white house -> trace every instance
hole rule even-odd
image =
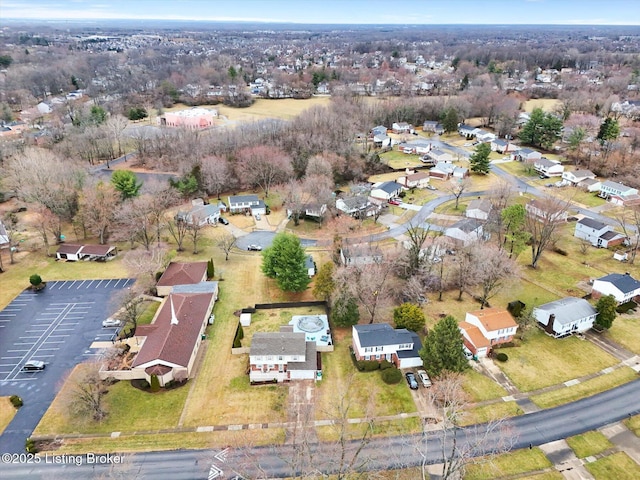
[[[432,145],[430,142],[418,140],[413,141],[400,143],[397,148],[404,153],[411,154],[416,154],[420,155],[429,153],[431,151]]]
[[[429,180],[430,176],[427,172],[414,172],[409,174],[400,177],[395,181],[407,189],[414,188],[425,188],[429,184]]]
[[[425,121],[423,125],[423,131],[426,132],[432,132],[438,134],[442,134],[446,131],[445,130],[442,124],[436,121]]]
[[[474,218],[464,218],[445,229],[445,236],[453,239],[458,244],[466,246],[484,237],[482,222]]]
[[[480,130],[475,127],[473,127],[462,123],[458,125],[458,134],[468,139],[472,139],[476,134],[476,133]]]
[[[575,186],[584,181],[588,179],[594,180],[597,176],[589,170],[583,169],[585,170],[565,171],[562,174],[562,179],[569,182]]]
[[[478,129],[475,134],[476,139],[480,142],[485,143],[490,143],[496,139],[496,135],[493,133],[484,130]]]
[[[574,333],[584,332],[592,328],[597,316],[597,312],[593,306],[585,299],[573,297],[567,297],[534,308],[532,313],[535,318],[548,334],[558,338],[564,337]]]
[[[414,127],[406,122],[394,122],[392,125],[392,131],[397,134],[410,134],[414,133]]]
[[[632,277],[628,274],[621,274],[613,273],[594,280],[592,288],[592,295],[596,297],[607,295],[613,295],[618,303],[624,303],[636,299],[640,296],[640,282]]]
[[[542,154],[539,152],[532,149],[526,148],[522,148],[515,151],[511,154],[512,160],[524,162],[532,162],[542,158]]]
[[[179,212],[176,216],[176,218],[190,225],[196,224],[199,226],[210,224],[216,224],[220,217],[220,212],[227,210],[223,202],[218,204],[194,205],[191,210],[187,212]]]
[[[358,244],[354,245],[346,246],[340,250],[340,257],[342,264],[347,266],[352,265],[364,265],[377,263],[381,263],[383,259],[383,253],[377,246],[368,244]]]
[[[451,154],[440,149],[432,149],[429,153],[429,155],[435,162],[440,163],[449,163],[453,162],[453,157]]]
[[[281,331],[282,332],[255,332],[252,338],[249,356],[249,375],[251,383],[262,382],[284,382],[294,380],[316,379],[321,370],[315,341],[306,341],[305,333]]]
[[[497,138],[491,141],[491,150],[500,153],[505,153],[509,152],[511,146],[508,140],[498,139]]]
[[[400,193],[402,189],[402,185],[394,181],[389,181],[385,182],[379,183],[373,185],[371,192],[371,196],[375,198],[379,198],[385,200],[389,200],[395,197]]]
[[[599,180],[595,179],[591,179],[587,178],[579,182],[577,186],[586,190],[592,193],[596,192],[600,192],[601,187],[601,183]]]
[[[362,195],[355,196],[340,198],[336,200],[336,209],[356,218],[366,217],[375,215],[376,212],[380,210],[380,206],[375,204],[370,197]]]
[[[266,214],[266,206],[263,201],[259,199],[257,195],[237,195],[237,196],[228,196],[229,204],[229,211],[232,213],[251,213],[252,215],[261,214]]]
[[[544,157],[534,160],[534,169],[539,173],[547,177],[557,176],[561,176],[564,171],[564,167],[560,162],[556,160],[551,160]]]
[[[577,222],[575,227],[574,236],[581,239],[588,240],[593,246],[597,247],[606,248],[622,244],[625,238],[622,234],[615,232],[611,226],[604,223],[588,217],[584,217]]]
[[[620,183],[608,180],[601,182],[600,189],[600,196],[604,198],[608,198],[612,196],[625,197],[638,194],[638,190]]]
[[[466,210],[465,215],[466,217],[481,220],[487,220],[492,209],[492,205],[490,201],[485,199],[478,198],[470,202]]]
[[[435,178],[443,180],[447,180],[451,176],[452,176],[456,168],[452,163],[439,162],[429,170],[429,176]]]
[[[56,260],[77,261],[107,261],[113,259],[117,254],[117,247],[109,245],[87,245],[61,244],[56,252]]]
[[[356,325],[352,327],[352,345],[354,354],[357,360],[381,361],[386,360],[395,364],[397,368],[409,368],[422,367],[423,363],[419,354],[422,344],[417,334],[406,329],[394,329],[388,324],[368,324],[366,325]]]

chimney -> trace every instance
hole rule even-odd
[[[171,325],[178,325],[178,323],[179,323],[176,315],[172,297],[170,293],[169,298],[171,309]]]

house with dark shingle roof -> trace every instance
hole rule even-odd
[[[544,328],[545,332],[556,338],[565,337],[573,333],[577,333],[584,332],[592,328],[597,316],[597,312],[593,306],[585,299],[573,297],[567,297],[534,308],[532,314],[539,324]]]
[[[482,222],[474,218],[464,218],[445,229],[445,236],[451,238],[458,245],[466,246],[483,238],[484,235]]]
[[[596,298],[605,295],[613,295],[617,302],[621,304],[633,300],[640,300],[640,282],[628,274],[623,274],[613,273],[594,280],[592,288],[592,295]]]
[[[397,196],[402,190],[402,185],[394,181],[389,181],[376,184],[372,187],[371,194],[372,197],[387,200]]]
[[[577,222],[574,233],[575,237],[589,241],[593,246],[597,247],[606,248],[622,244],[626,238],[622,234],[615,232],[611,226],[597,220],[588,217],[584,217]]]
[[[314,341],[306,341],[306,333],[289,331],[286,327],[281,332],[257,332],[252,336],[249,358],[250,369],[249,374],[251,383],[270,382],[284,382],[294,380],[315,379],[321,371],[321,360]]]
[[[170,294],[173,287],[177,285],[186,285],[197,284],[207,279],[207,262],[171,262],[158,281],[156,287],[158,296],[166,296]]]
[[[352,327],[352,344],[353,352],[357,360],[388,361],[395,364],[399,368],[421,367],[423,363],[418,351],[423,347],[417,334],[406,329],[394,329],[388,324],[368,324],[366,325],[356,325]]]
[[[230,213],[245,213],[249,212],[253,215],[260,214],[266,214],[266,206],[264,202],[259,199],[257,195],[252,194],[248,195],[228,196],[229,208]]]

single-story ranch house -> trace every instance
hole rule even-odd
[[[56,253],[56,260],[78,261],[82,260],[87,261],[105,261],[113,259],[117,254],[117,247],[109,245],[85,245],[62,244],[58,249]]]

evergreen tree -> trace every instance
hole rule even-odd
[[[488,174],[490,170],[490,163],[489,156],[491,152],[491,148],[490,144],[486,143],[481,143],[476,146],[474,154],[469,158],[470,165],[473,172],[477,173]]]
[[[524,126],[519,136],[522,141],[533,146],[549,149],[553,144],[560,137],[563,126],[563,121],[550,113],[546,113],[540,108],[536,108],[531,112],[529,121]]]
[[[608,295],[600,298],[595,307],[598,312],[595,324],[604,329],[610,329],[617,315],[617,302],[613,295]]]
[[[462,336],[455,318],[449,315],[438,322],[425,339],[423,347],[420,351],[420,355],[424,363],[425,370],[432,376],[438,376],[445,371],[457,372],[461,372],[470,367],[464,354]]]
[[[602,146],[615,139],[619,136],[620,132],[618,121],[608,116],[603,122],[600,127],[599,132],[597,138]]]
[[[457,111],[453,108],[449,108],[444,111],[441,118],[441,122],[446,133],[447,132],[452,132],[456,131],[460,122],[459,117]]]
[[[416,332],[424,328],[425,324],[425,315],[421,308],[417,305],[407,302],[395,308],[393,314],[394,322],[397,328],[404,328]]]
[[[215,269],[213,259],[209,259],[207,263],[207,278],[210,279],[214,277],[215,273]]]
[[[137,178],[134,172],[127,170],[117,170],[113,172],[111,179],[111,183],[115,189],[119,192],[123,200],[124,200],[138,196],[142,183],[137,181]]]
[[[313,293],[316,298],[326,301],[329,301],[335,288],[335,283],[333,279],[334,264],[331,261],[323,264],[316,275],[313,289]]]
[[[334,325],[341,327],[349,327],[358,324],[360,317],[358,306],[355,298],[348,293],[343,291],[335,300],[333,303],[331,311],[331,318]]]
[[[284,291],[299,292],[303,291],[308,287],[310,280],[305,263],[306,255],[298,237],[292,234],[283,232],[276,235],[271,246],[265,249],[262,253],[263,259],[262,266],[262,270],[265,275],[276,280],[278,287]]]

